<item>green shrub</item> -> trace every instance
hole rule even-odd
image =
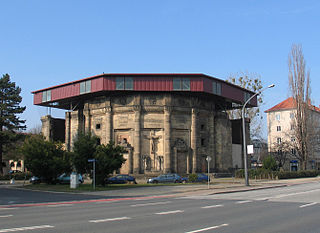
[[[277,163],[274,157],[270,155],[266,157],[263,161],[263,168],[268,170],[275,171],[278,169]]]
[[[298,178],[311,177],[315,177],[319,175],[319,171],[314,170],[310,170],[290,171],[271,171],[266,169],[260,168],[262,169],[249,169],[248,172],[249,178],[252,179],[258,178],[259,179],[267,179],[274,178],[278,177],[278,179],[287,179]],[[236,171],[235,176],[237,178],[244,178],[244,170],[242,169]]]
[[[189,174],[188,178],[189,180],[189,182],[196,182],[197,180],[197,176],[198,178],[197,174]]]

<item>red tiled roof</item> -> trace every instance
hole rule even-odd
[[[296,103],[293,97],[289,97],[289,98],[276,105],[269,109],[264,112],[266,113],[275,111],[284,110],[295,109],[296,107]],[[320,108],[317,107],[312,105],[309,103],[310,108],[315,111],[320,112]]]

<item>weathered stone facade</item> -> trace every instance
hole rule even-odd
[[[206,156],[211,155],[210,172],[226,171],[232,167],[232,126],[227,114],[216,110],[215,103],[210,99],[176,93],[155,93],[141,92],[132,94],[128,92],[122,95],[106,96],[91,98],[79,104],[77,110],[66,112],[65,127],[65,136],[66,148],[72,150],[72,146],[77,134],[81,132],[91,132],[100,138],[102,144],[106,144],[111,140],[125,147],[128,152],[124,156],[127,160],[119,172],[123,173],[160,173],[175,172],[181,174],[196,172],[207,172]],[[43,119],[43,132],[45,132],[47,122]]]

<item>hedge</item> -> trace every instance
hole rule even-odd
[[[250,179],[278,179],[285,179],[296,178],[311,177],[315,177],[319,175],[320,171],[314,170],[310,170],[290,171],[272,171],[265,169],[261,168],[263,169],[249,169],[248,171],[248,175]],[[238,178],[244,178],[244,171],[242,168],[241,170],[237,170],[235,173],[235,177]]]

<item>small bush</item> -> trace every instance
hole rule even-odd
[[[197,174],[189,174],[188,178],[189,180],[189,182],[196,182],[197,180],[197,176],[198,178]]]
[[[315,177],[319,175],[319,171],[314,170],[310,170],[290,171],[271,171],[266,169],[260,168],[262,169],[249,169],[248,172],[249,178],[252,179],[258,178],[259,179],[267,179],[274,178],[278,177],[278,179],[287,179],[298,178],[311,177]],[[242,169],[236,171],[235,176],[237,178],[244,178],[244,170]]]

